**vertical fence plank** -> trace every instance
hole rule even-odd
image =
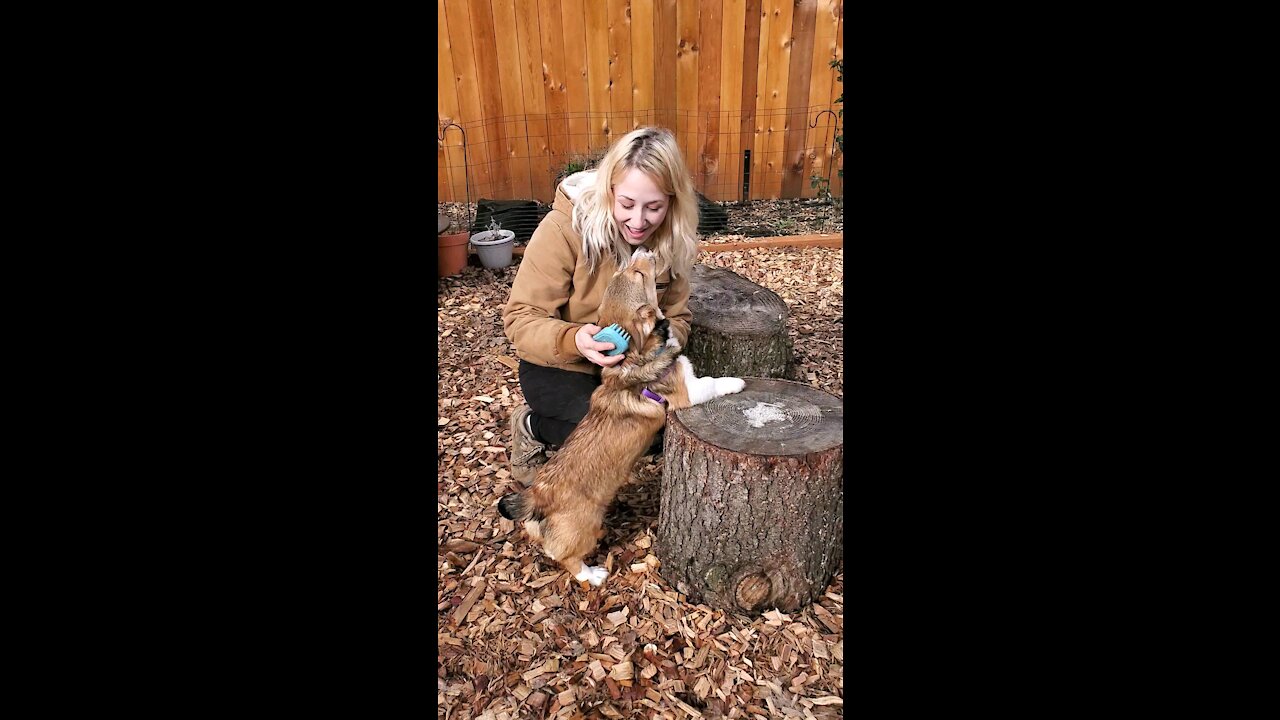
[[[523,86],[515,8],[515,0],[492,0],[495,44],[492,49],[497,62],[501,91],[502,111],[501,124],[504,143],[501,149],[510,173],[512,198],[528,199],[532,197],[529,159],[530,155],[529,136],[525,115]]]
[[[723,20],[722,0],[701,0],[699,10],[699,79],[698,118],[699,138],[697,159],[690,158],[700,176],[704,195],[717,199],[719,179],[718,156],[720,125],[719,121],[721,78],[721,24]]]
[[[759,29],[752,144],[751,191],[751,199],[760,199],[769,197],[764,189],[767,182],[767,172],[768,128],[771,120],[767,78],[769,66],[769,54],[771,31],[775,14],[774,10],[777,0],[762,0],[760,12],[761,19]]]
[[[739,145],[739,155],[743,158],[739,173],[739,185],[737,192],[741,200],[750,200],[754,193],[752,188],[746,195],[742,194],[741,184],[749,171],[754,172],[755,157],[754,146],[757,132],[758,75],[760,38],[764,14],[762,8],[762,0],[746,0],[744,11],[744,35],[742,61],[743,65],[742,73],[741,112],[738,141]],[[744,150],[753,150],[753,156],[749,164],[746,160]]]
[[[504,132],[502,101],[502,87],[496,55],[496,41],[493,23],[492,6],[486,1],[470,3],[473,53],[479,85],[490,171],[493,183],[486,191],[488,197],[511,197],[512,188],[510,168],[504,152],[507,144]]]
[[[568,70],[565,61],[564,34],[560,0],[539,0],[539,23],[542,41],[545,109],[547,113],[546,119],[551,180],[553,184],[552,193],[554,198],[554,177],[565,165],[570,157],[567,81]]]
[[[783,165],[784,140],[787,122],[786,91],[789,78],[789,61],[791,45],[793,12],[793,0],[773,0],[773,20],[770,27],[767,84],[766,90],[771,110],[769,123],[767,127],[767,152],[766,175],[764,187],[766,197],[775,198],[780,196]]]
[[[471,201],[475,202],[481,192],[492,192],[493,178],[489,156],[488,134],[485,124],[486,113],[483,105],[473,44],[469,3],[465,0],[444,0],[449,24],[450,41],[459,109],[458,124],[466,130],[466,160],[469,179]],[[455,129],[449,133],[460,136]]]
[[[443,0],[437,0],[438,10],[438,61],[437,65],[438,105],[437,138],[443,126],[458,119],[457,93],[454,84],[454,72],[446,17]],[[461,134],[452,127],[438,142],[438,173],[437,202],[453,202],[455,196],[453,176],[463,177],[462,167],[455,159],[452,151],[455,144],[458,150],[456,158],[461,159]]]
[[[528,136],[530,185],[532,197],[543,203],[550,202],[552,198],[549,139],[544,83],[545,78],[542,45],[542,38],[537,15],[537,4],[523,1],[516,3],[516,25],[519,50],[523,105],[522,113]]]
[[[836,144],[832,141],[829,152],[834,156],[834,163],[835,167],[832,173],[831,188],[833,195],[843,198],[843,179],[838,175],[844,166],[844,153],[838,153]],[[836,33],[836,59],[843,59],[843,0],[837,0],[836,15],[838,19]],[[833,75],[832,88],[830,95],[833,109],[838,108],[843,109],[847,103],[847,97],[845,102],[839,105],[833,103],[834,99],[841,94],[843,87],[840,81],[836,80],[837,75]],[[845,126],[843,117],[838,123],[839,128]]]
[[[589,134],[589,146],[592,151],[602,150],[611,142],[612,129],[609,123],[609,47],[607,5],[601,0],[589,0],[584,5],[585,17],[588,92],[590,111]]]
[[[803,192],[804,197],[816,197],[818,189],[810,187],[809,179],[816,175],[826,178],[829,164],[822,151],[832,143],[834,118],[827,114],[816,117],[824,109],[837,110],[831,102],[835,97],[831,92],[834,80],[834,71],[829,64],[835,57],[835,33],[837,21],[835,14],[836,0],[818,0],[811,70],[809,100],[806,123],[816,122],[816,127],[807,130],[804,175],[806,179]]]
[[[654,0],[631,0],[631,32],[633,95],[633,126],[647,126],[656,124],[654,96],[655,63],[654,56],[655,49],[654,26]]]
[[[804,174],[805,164],[805,144],[808,128],[808,116],[809,94],[815,36],[816,0],[797,0],[794,10],[786,99],[788,111],[787,128],[784,140],[783,177],[780,196],[784,198],[803,198],[803,188],[809,184]]]
[[[746,8],[742,2],[730,0],[724,3],[721,33],[721,79],[719,125],[720,129],[718,175],[715,195],[709,195],[713,200],[737,200],[740,192],[741,174],[741,159],[740,124],[742,97],[743,60]]]
[[[633,129],[633,75],[632,64],[630,4],[629,0],[607,0],[607,33],[609,52],[609,80],[608,84],[610,103],[609,111],[610,141],[615,140]]]
[[[587,62],[584,0],[561,0],[561,12],[568,105],[569,149],[571,157],[584,155],[588,153],[590,133],[589,120],[590,103],[587,81]]]
[[[678,32],[676,0],[656,0],[654,17],[655,57],[654,101],[657,111],[655,117],[657,124],[676,133],[678,98],[677,90],[678,42]]]
[[[684,160],[693,174],[696,189],[702,190],[700,174],[696,172],[697,162],[697,125],[696,120],[698,108],[698,42],[699,38],[698,7],[694,1],[677,3],[677,138]]]

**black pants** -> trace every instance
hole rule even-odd
[[[557,447],[561,446],[585,416],[589,407],[590,395],[601,383],[599,376],[545,367],[520,360],[518,374],[522,392],[532,411],[530,423],[534,435],[540,442]],[[663,440],[661,430],[649,452],[660,452]]]
[[[540,366],[521,360],[518,373],[521,389],[527,403],[533,412],[530,422],[535,437],[544,443],[556,446],[562,445],[588,411],[590,395],[600,383],[600,378],[594,375]]]

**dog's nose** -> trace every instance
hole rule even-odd
[[[645,249],[639,249],[631,256],[631,265],[634,267],[647,264],[651,266],[655,259],[655,255],[651,252]]]

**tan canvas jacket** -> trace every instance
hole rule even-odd
[[[527,245],[513,284],[509,300],[503,311],[504,332],[515,346],[518,357],[533,364],[598,375],[601,369],[581,356],[574,341],[575,332],[584,324],[597,323],[599,306],[606,286],[617,268],[613,260],[604,258],[592,275],[580,260],[582,240],[572,229],[573,199],[593,180],[594,172],[580,172],[569,177],[558,187],[552,209],[543,219]],[[668,268],[657,277],[658,301],[674,335],[685,345],[692,319],[688,309],[689,285],[688,274],[673,280]]]

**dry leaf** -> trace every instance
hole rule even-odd
[[[697,718],[702,718],[703,716],[700,712],[677,698],[672,693],[667,693],[666,697],[691,716]]]
[[[474,552],[481,546],[477,543],[459,538],[452,538],[445,543],[441,548],[447,551],[467,553]]]
[[[554,581],[559,577],[560,573],[556,572],[538,579],[538,580],[528,583],[528,587],[536,589],[544,586]]]
[[[555,672],[559,670],[559,661],[553,657],[542,665],[527,672],[522,675],[523,679],[528,682],[540,675],[546,673]]]
[[[828,653],[826,643],[816,636],[812,640],[813,655],[818,658],[826,659],[830,659],[830,655]]]
[[[484,591],[484,584],[479,584],[472,588],[472,589],[455,611],[453,615],[453,623],[456,625],[460,624],[466,616],[475,602]]]

